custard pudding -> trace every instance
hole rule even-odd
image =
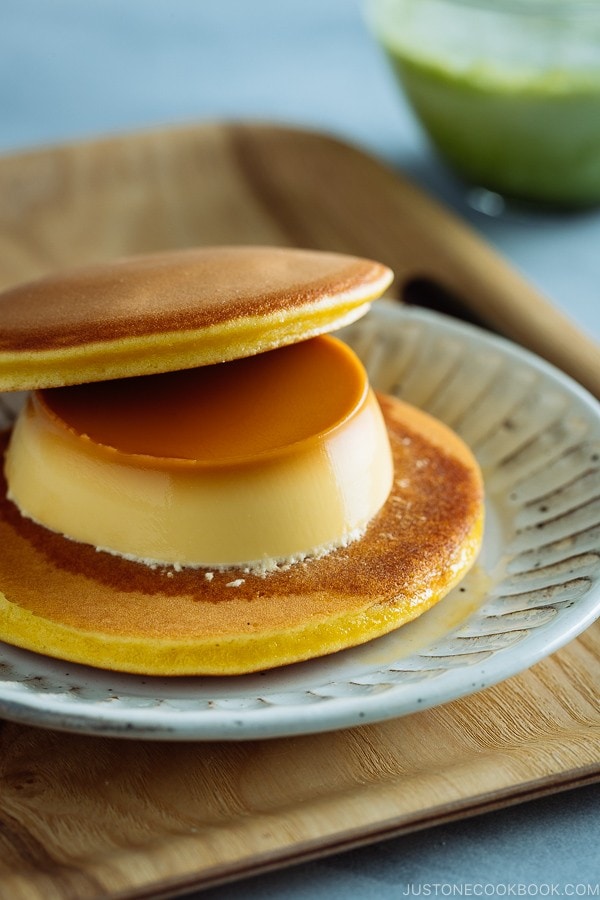
[[[350,348],[335,338],[324,336],[248,358],[174,373],[37,391],[32,395],[15,428],[5,461],[9,496],[25,516],[70,538],[142,562],[205,567],[241,566],[264,570],[308,556],[320,555],[357,538],[388,497],[394,475],[386,427],[363,366]]]

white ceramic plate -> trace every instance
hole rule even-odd
[[[594,399],[563,374],[514,345],[441,316],[381,303],[365,318],[343,332],[365,361],[374,385],[430,411],[453,427],[471,445],[484,470],[487,502],[487,531],[479,563],[459,588],[415,622],[359,648],[253,676],[226,678],[147,678],[103,672],[0,645],[0,715],[13,720],[92,734],[178,740],[246,739],[321,732],[396,717],[467,695],[518,673],[573,639],[600,614],[600,408]]]

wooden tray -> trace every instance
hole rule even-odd
[[[0,732],[0,899],[23,900],[154,897],[208,885],[600,779],[600,708],[596,673],[600,659],[600,627],[598,623],[570,645],[522,675],[465,700],[379,725],[308,737],[244,743],[171,744],[91,738],[5,723]],[[396,269],[396,293],[481,321],[552,360],[600,396],[600,358],[597,347],[547,304],[476,236],[406,182],[356,150],[322,135],[266,126],[218,125],[141,134],[46,150],[0,160],[0,285],[5,286],[61,266],[134,252],[204,243],[273,243],[333,249],[377,257]]]

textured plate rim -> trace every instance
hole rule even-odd
[[[160,706],[135,708],[108,704],[102,705],[93,700],[71,699],[72,708],[65,708],[61,698],[70,691],[49,693],[31,686],[22,694],[0,677],[0,716],[22,723],[93,735],[168,740],[239,740],[313,734],[388,720],[437,706],[477,692],[519,674],[571,641],[588,628],[600,614],[600,578],[584,596],[546,625],[541,625],[513,646],[497,649],[476,665],[455,667],[432,679],[390,686],[387,690],[360,696],[333,697],[316,704],[254,707],[234,709],[192,709],[184,711],[168,707],[168,699]],[[396,325],[413,321],[424,327],[464,339],[482,349],[493,348],[504,358],[513,359],[526,368],[533,369],[546,380],[579,402],[600,435],[600,408],[594,397],[572,379],[550,364],[510,341],[437,313],[383,303],[376,306],[375,318]],[[85,672],[85,677],[92,682],[95,677],[110,678],[110,673],[97,673],[86,667],[68,666]],[[325,657],[332,676],[328,684],[335,684],[335,657]],[[15,651],[38,661],[42,658],[24,651]],[[160,684],[161,679],[146,678],[144,682]],[[59,661],[48,661],[56,667],[68,665]],[[315,660],[305,665],[317,666],[323,661]],[[4,656],[0,648],[0,664]]]

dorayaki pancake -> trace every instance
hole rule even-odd
[[[262,576],[241,570],[215,571],[209,580],[201,569],[155,569],[96,551],[93,547],[72,542],[23,518],[13,504],[3,498],[0,508],[0,638],[19,646],[60,658],[114,670],[161,675],[211,674],[220,675],[249,672],[316,657],[368,641],[415,618],[439,600],[465,575],[480,548],[483,520],[482,482],[477,464],[461,440],[439,421],[395,399],[380,397],[394,456],[395,482],[386,504],[370,523],[364,537],[345,548]]]
[[[340,254],[282,248],[233,246],[192,249],[129,258],[61,273],[10,289],[0,296],[0,391],[24,390],[172,371],[251,355],[342,327],[366,312],[370,301],[381,294],[393,278],[388,268],[376,262]]]

